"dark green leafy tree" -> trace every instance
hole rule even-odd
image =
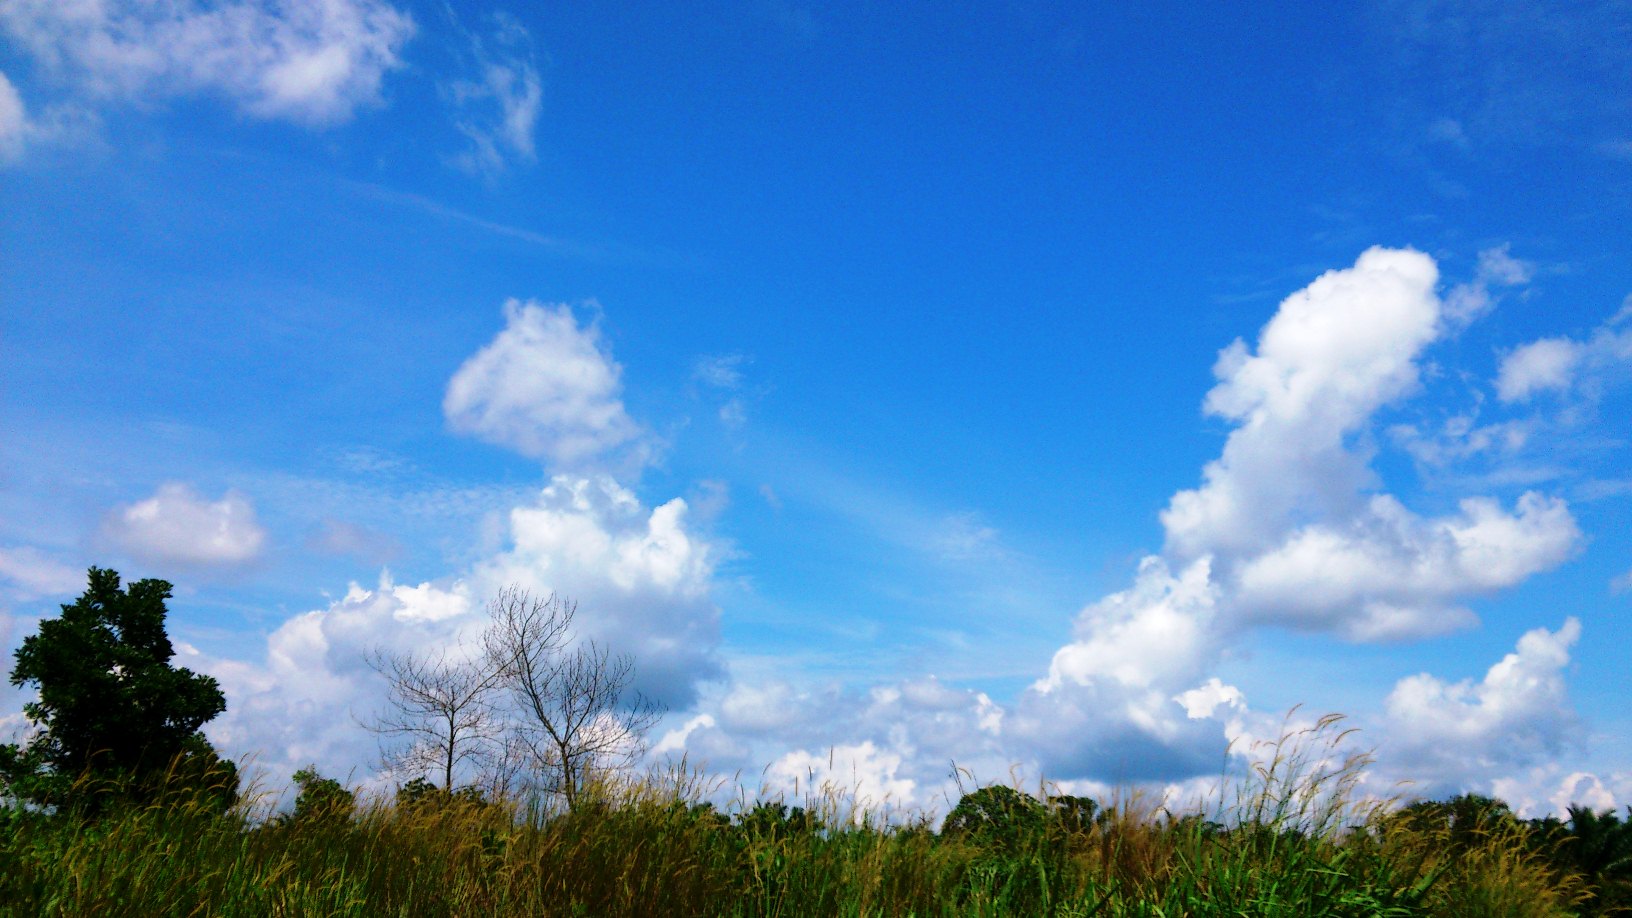
[[[218,757],[199,731],[201,726],[225,710],[224,697],[215,679],[170,665],[175,652],[165,630],[166,603],[172,586],[163,580],[143,579],[123,590],[116,571],[90,568],[87,591],[56,618],[42,621],[37,634],[27,637],[16,653],[10,683],[35,687],[39,697],[23,709],[36,731],[25,743],[0,745],[0,793],[31,804],[96,812],[118,800],[147,801],[161,793],[185,790],[200,793],[223,809],[236,798],[237,768]]]
[[[1052,828],[1067,835],[1085,835],[1097,831],[1112,815],[1103,810],[1095,800],[1089,797],[1070,795],[1052,795],[1047,798],[1047,808]]]
[[[1034,797],[1004,785],[992,785],[964,794],[944,821],[942,835],[964,837],[988,847],[1009,850],[1018,847],[1029,837],[1035,837],[1044,826],[1046,815],[1045,806]]]
[[[1441,833],[1450,852],[1460,855],[1483,844],[1495,833],[1514,828],[1518,823],[1508,804],[1498,799],[1471,793],[1466,793],[1441,801],[1419,801],[1404,808],[1394,816],[1395,820],[1419,833]]]
[[[1573,805],[1568,808],[1569,819],[1566,823],[1552,817],[1529,821],[1530,828],[1543,850],[1559,869],[1582,876],[1588,886],[1588,900],[1581,905],[1583,915],[1632,914],[1632,807],[1628,807],[1625,821],[1613,809],[1599,812],[1585,806]]]
[[[737,821],[740,828],[751,836],[768,839],[780,839],[817,832],[821,824],[815,815],[804,808],[796,806],[791,808],[781,801],[759,801],[753,808],[739,815]]]
[[[294,772],[293,779],[299,789],[291,818],[298,823],[323,822],[342,822],[350,820],[355,810],[355,793],[336,780],[322,776],[314,764]]]

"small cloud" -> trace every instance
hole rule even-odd
[[[0,164],[12,163],[21,157],[28,128],[27,114],[19,93],[4,73],[0,71]]]
[[[997,543],[999,533],[996,529],[981,522],[979,515],[973,512],[964,512],[947,516],[934,540],[934,548],[945,560],[962,561],[990,558],[1002,552]]]
[[[761,484],[758,489],[761,496],[770,507],[775,511],[780,512],[783,506],[782,501],[777,493],[770,484]]]
[[[1497,298],[1492,292],[1494,288],[1521,286],[1530,282],[1534,274],[1534,264],[1511,257],[1509,243],[1480,251],[1474,278],[1452,288],[1446,296],[1443,309],[1444,320],[1454,329],[1464,327],[1485,314],[1494,306]]]
[[[209,567],[242,566],[260,557],[267,535],[257,520],[253,506],[243,495],[231,490],[216,502],[203,498],[188,485],[174,482],[162,485],[152,497],[115,510],[105,521],[102,532],[129,555],[149,563]]]
[[[616,449],[640,446],[642,431],[626,412],[621,397],[621,367],[613,361],[595,324],[580,325],[569,306],[510,300],[505,305],[506,328],[464,363],[450,379],[442,407],[451,429],[529,456],[567,467],[595,464]]]
[[[1612,579],[1610,585],[1612,591],[1618,594],[1632,592],[1632,569],[1617,577]]]
[[[718,412],[718,416],[722,425],[731,430],[740,430],[747,422],[746,409],[742,399],[734,397],[722,405]]]
[[[742,367],[750,360],[743,354],[728,354],[701,357],[695,362],[692,373],[693,379],[715,388],[731,390],[740,387],[743,381]]]
[[[62,562],[45,554],[36,548],[24,546],[0,549],[0,580],[10,582],[9,592],[16,600],[25,601],[51,597],[71,595],[82,590],[87,583],[85,571]]]
[[[1573,390],[1591,395],[1617,374],[1624,374],[1632,362],[1632,329],[1625,326],[1632,313],[1632,298],[1619,310],[1584,339],[1560,338],[1544,338],[1518,347],[1503,357],[1496,382],[1497,394],[1504,402],[1526,401],[1535,393],[1545,391],[1567,392]]]
[[[1535,341],[1515,349],[1504,356],[1501,362],[1496,385],[1498,397],[1504,402],[1527,401],[1537,393],[1547,391],[1562,391],[1569,388],[1582,355],[1580,345],[1572,340],[1561,338],[1549,338]]]
[[[53,145],[68,144],[94,133],[96,118],[89,110],[76,104],[64,103],[50,106],[38,117],[30,113],[16,87],[4,73],[0,71],[0,168],[20,162],[28,149]]]

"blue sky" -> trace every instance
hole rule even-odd
[[[0,643],[9,649],[79,588],[91,563],[176,583],[171,626],[190,665],[220,677],[230,701],[214,739],[281,775],[308,762],[365,779],[377,750],[355,724],[381,697],[361,655],[372,646],[431,649],[469,636],[489,595],[508,582],[580,598],[586,634],[638,654],[644,688],[670,705],[655,748],[776,784],[813,771],[913,805],[936,806],[954,760],[996,780],[1014,767],[1091,791],[1122,781],[1191,788],[1277,728],[1286,709],[1346,712],[1377,752],[1376,785],[1497,792],[1530,809],[1632,802],[1623,654],[1632,595],[1628,399],[1632,362],[1632,15],[1615,3],[1375,2],[1340,11],[1281,3],[1241,10],[1152,3],[1121,11],[1021,2],[963,11],[755,2],[565,8],[338,0],[78,4],[2,0],[0,41]]]

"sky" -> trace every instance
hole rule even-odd
[[[365,654],[467,646],[504,586],[578,600],[577,634],[636,658],[636,688],[667,707],[648,754],[771,791],[829,781],[892,807],[944,809],[959,781],[1048,780],[1069,791],[1201,793],[1285,727],[1339,712],[1374,759],[1371,792],[1498,794],[1525,813],[1632,804],[1632,724],[1624,659],[1632,622],[1632,12],[1623,3],[1385,0],[1335,7],[1007,2],[968,8],[743,0],[681,4],[446,4],[400,0],[0,0],[0,649],[7,655],[101,566],[174,583],[169,625],[180,663],[219,679],[229,704],[207,735],[278,781],[306,763],[356,782],[383,781],[369,721],[385,697]],[[0,688],[0,731],[21,731],[26,687]]]

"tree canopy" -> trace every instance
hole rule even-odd
[[[57,618],[42,621],[37,634],[27,637],[16,652],[10,683],[16,686],[33,685],[39,696],[23,710],[37,732],[24,743],[0,745],[0,782],[6,795],[40,805],[101,807],[112,796],[151,796],[167,778],[181,778],[196,787],[202,784],[230,802],[236,791],[236,768],[218,758],[199,729],[226,709],[225,698],[215,679],[170,665],[175,653],[164,626],[172,585],[164,580],[143,579],[122,590],[118,572],[93,567],[88,572],[88,589]]]

